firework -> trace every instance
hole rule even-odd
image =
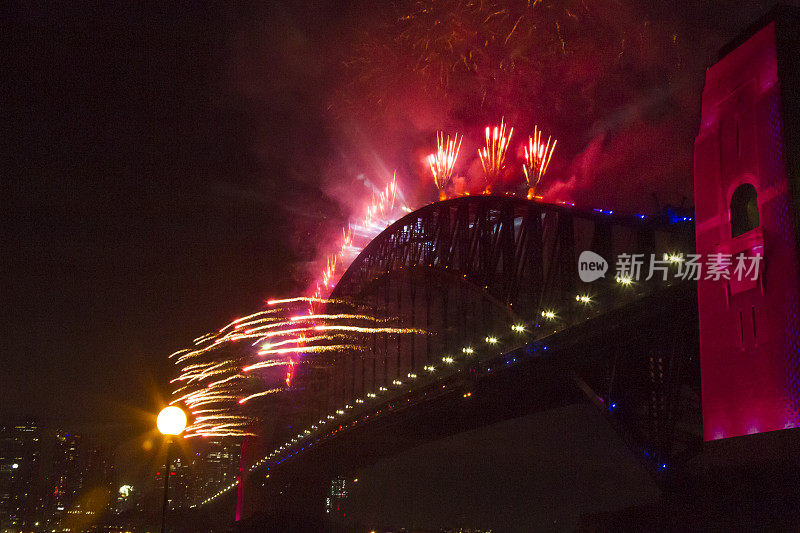
[[[289,303],[302,302],[308,302],[323,303],[327,301],[321,298],[313,297],[291,297],[293,298],[277,299],[267,300],[267,305],[272,306]]]
[[[437,152],[429,155],[428,159],[435,185],[439,191],[439,200],[446,200],[446,189],[451,181],[455,163],[457,159],[462,139],[457,133],[452,141],[449,136],[445,141],[444,132],[437,132]]]
[[[258,397],[260,397],[276,393],[281,391],[281,388],[274,388],[276,389],[271,389],[264,391],[252,394],[243,398],[238,401],[239,404],[243,404],[252,399]]]
[[[529,137],[528,145],[524,147],[525,161],[523,165],[523,171],[529,187],[527,199],[533,199],[535,196],[535,190],[548,168],[557,140],[553,139],[551,144],[551,138],[549,135],[546,143],[541,142],[542,132],[535,125],[534,130],[534,135]]]
[[[170,356],[178,368],[178,374],[171,382],[176,386],[171,404],[182,403],[190,412],[191,422],[185,433],[185,437],[239,437],[252,434],[251,429],[261,417],[269,397],[291,388],[298,367],[313,358],[316,363],[327,364],[336,354],[366,351],[371,335],[418,333],[423,331],[396,327],[385,327],[380,324],[394,320],[386,317],[377,318],[358,310],[342,301],[303,296],[268,301],[268,308],[234,320],[217,331],[196,338],[191,348],[181,349]],[[322,306],[327,309],[329,305],[346,306],[351,312],[312,313],[311,306]]]
[[[500,125],[493,128],[487,126],[485,132],[486,143],[484,148],[478,150],[479,157],[483,168],[484,173],[485,185],[484,194],[490,194],[493,184],[501,177],[505,167],[505,158],[508,146],[513,133],[513,128],[510,128],[506,136],[506,125],[502,119]]]
[[[420,334],[425,333],[424,330],[408,328],[386,328],[364,327],[348,325],[320,325],[314,327],[315,330],[320,331],[328,331],[332,330],[349,331],[363,333],[382,333],[403,334],[416,333]]]
[[[406,212],[412,211],[402,200],[403,195],[398,186],[396,173],[387,185],[381,190],[374,190],[370,202],[364,207],[363,214],[350,221],[346,228],[342,228],[342,235],[338,244],[333,246],[334,252],[328,254],[324,261],[324,266],[317,281],[313,287],[311,298],[307,300],[309,304],[319,303],[327,297],[338,280],[341,274],[361,251],[365,245],[382,231]]]

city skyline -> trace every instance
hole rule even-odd
[[[101,450],[92,439],[64,430],[50,431],[41,429],[33,419],[13,423],[0,422],[0,528],[42,529],[59,531],[85,527],[107,527],[136,528],[153,526],[160,518],[156,512],[163,488],[164,456],[160,454],[161,464],[152,464],[138,472],[120,470],[116,464],[113,449]],[[172,512],[183,512],[201,501],[210,490],[235,478],[239,460],[239,447],[233,442],[208,441],[192,449],[182,449],[170,466],[175,488],[169,504]]]

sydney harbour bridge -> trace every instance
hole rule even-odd
[[[426,438],[437,438],[482,424],[580,402],[591,404],[615,426],[653,472],[665,471],[672,459],[698,445],[701,438],[696,328],[696,297],[692,282],[657,275],[637,282],[615,277],[612,265],[605,277],[586,284],[577,275],[578,254],[590,249],[607,258],[623,252],[675,256],[694,247],[690,217],[669,217],[653,220],[505,196],[468,196],[430,204],[399,219],[367,246],[337,284],[331,299],[357,302],[377,317],[392,317],[398,326],[428,332],[408,335],[374,334],[372,350],[339,355],[329,366],[307,372],[302,414],[311,433],[290,434],[289,446],[266,461],[247,467],[241,493],[234,487],[205,504],[212,508],[229,507],[229,518],[237,506],[246,517],[269,500],[296,510],[323,503],[332,478],[417,443],[421,437],[391,429],[411,423],[409,418],[445,417],[446,423],[427,421],[422,425],[438,429]],[[277,499],[270,492],[283,490],[282,475],[303,486],[294,496],[287,491]],[[333,417],[336,424],[326,432],[315,432],[313,421]],[[361,446],[355,455],[333,451],[340,447]]]
[[[357,494],[374,464],[391,471],[393,458],[414,455],[424,462],[433,454],[467,449],[491,435],[496,454],[516,454],[511,449],[540,446],[533,433],[549,434],[557,419],[599,428],[604,440],[609,464],[624,454],[630,475],[602,467],[584,477],[570,473],[573,482],[607,476],[619,483],[618,502],[582,512],[602,522],[603,511],[642,507],[642,502],[628,493],[640,484],[689,499],[704,494],[715,476],[725,477],[745,467],[752,448],[782,447],[786,432],[764,432],[796,426],[793,374],[797,352],[786,341],[797,294],[796,184],[799,177],[797,135],[788,133],[800,107],[776,88],[798,82],[784,60],[799,48],[785,45],[787,23],[769,20],[750,32],[709,71],[703,96],[703,120],[695,147],[695,214],[668,212],[650,217],[500,195],[465,196],[432,203],[405,215],[367,245],[333,289],[330,308],[343,300],[399,327],[413,329],[412,334],[373,333],[368,351],[337,354],[322,365],[307,367],[297,379],[303,384],[282,406],[283,421],[265,436],[245,442],[239,478],[191,509],[190,523],[243,524],[343,524],[356,528],[371,525],[350,511],[346,495]],[[722,280],[696,282],[675,276],[685,254],[718,252],[763,254],[765,266],[757,286],[741,286]],[[613,257],[633,253],[666,261],[666,272],[632,279],[615,275]],[[588,283],[578,277],[579,255],[588,249],[609,261],[606,275]],[[737,201],[745,185],[755,190],[742,233],[730,230],[741,218]],[[729,118],[735,121],[736,164],[718,163],[727,160]],[[539,458],[517,466],[520,470],[541,471],[550,452],[541,447]],[[721,343],[732,342],[731,357],[720,364],[715,356]],[[461,488],[451,497],[480,500],[473,488]],[[383,482],[384,496],[396,506],[399,493]],[[552,438],[554,446],[568,448],[571,434]],[[729,317],[726,325],[708,329],[717,317]],[[534,421],[531,432],[515,433],[515,420],[520,428]],[[739,146],[739,135],[751,136],[743,151]],[[768,376],[760,374],[766,366],[780,370]],[[474,464],[453,465],[467,473]],[[790,309],[772,316],[770,307]]]

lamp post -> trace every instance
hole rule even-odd
[[[169,406],[162,409],[157,418],[157,426],[159,431],[165,436],[167,443],[164,488],[164,495],[162,513],[162,518],[161,533],[165,533],[167,510],[168,512],[168,493],[171,465],[172,437],[180,434],[184,431],[187,421],[187,417],[183,410],[175,406]]]

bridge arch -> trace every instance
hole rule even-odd
[[[431,203],[401,218],[370,242],[353,262],[333,290],[331,298],[349,300],[381,318],[393,319],[396,326],[425,329],[430,335],[376,335],[371,350],[338,357],[329,370],[326,398],[318,400],[321,409],[399,380],[475,344],[483,342],[493,334],[505,335],[512,326],[522,326],[535,336],[545,336],[565,326],[599,314],[656,288],[659,280],[623,287],[614,281],[614,257],[621,253],[640,253],[646,256],[693,250],[691,234],[685,227],[635,216],[619,216],[607,211],[590,211],[509,196],[469,196]],[[584,250],[594,250],[610,263],[605,278],[586,284],[577,277],[577,256]],[[581,295],[591,298],[591,305],[578,299]]]
[[[311,469],[308,485],[323,491],[334,471],[348,466],[331,459],[341,435],[371,435],[408,406],[432,404],[432,412],[452,413],[452,393],[486,390],[487,379],[528,384],[515,389],[511,403],[528,406],[547,405],[556,399],[543,384],[573,382],[596,406],[604,401],[594,390],[625,403],[624,417],[646,420],[644,439],[660,450],[667,448],[681,394],[671,395],[680,383],[683,358],[677,357],[691,335],[686,335],[684,322],[664,318],[681,316],[686,307],[686,282],[675,287],[657,277],[647,282],[624,284],[614,281],[614,257],[622,252],[661,255],[693,251],[692,224],[679,224],[501,196],[478,196],[436,202],[404,216],[369,243],[345,273],[333,291],[330,306],[359,307],[398,326],[427,329],[432,335],[372,334],[372,346],[366,350],[315,358],[305,369],[295,392],[298,400],[288,407],[293,417],[289,427],[309,427],[336,412],[335,423],[295,445],[282,446],[249,467],[247,510],[270,492],[258,470],[264,463],[273,474],[285,469],[293,484],[304,467],[278,466],[313,444],[324,461]],[[576,266],[580,250],[594,250],[610,263],[606,277],[591,283],[581,283]],[[442,356],[458,356],[454,366],[423,376],[428,365],[442,366]],[[510,325],[524,326],[527,331],[518,340]],[[347,455],[358,462],[372,457],[371,453]],[[371,446],[363,439],[343,447]],[[475,345],[475,354],[466,356],[459,351]],[[495,333],[501,340],[495,346],[488,342]],[[676,339],[669,347],[661,342],[664,338]],[[543,310],[552,310],[553,317],[542,317]],[[407,380],[415,372],[425,379]],[[509,402],[488,402],[501,408]],[[575,298],[588,295],[590,304]],[[523,371],[514,373],[518,360]],[[544,379],[530,386],[529,379]]]

